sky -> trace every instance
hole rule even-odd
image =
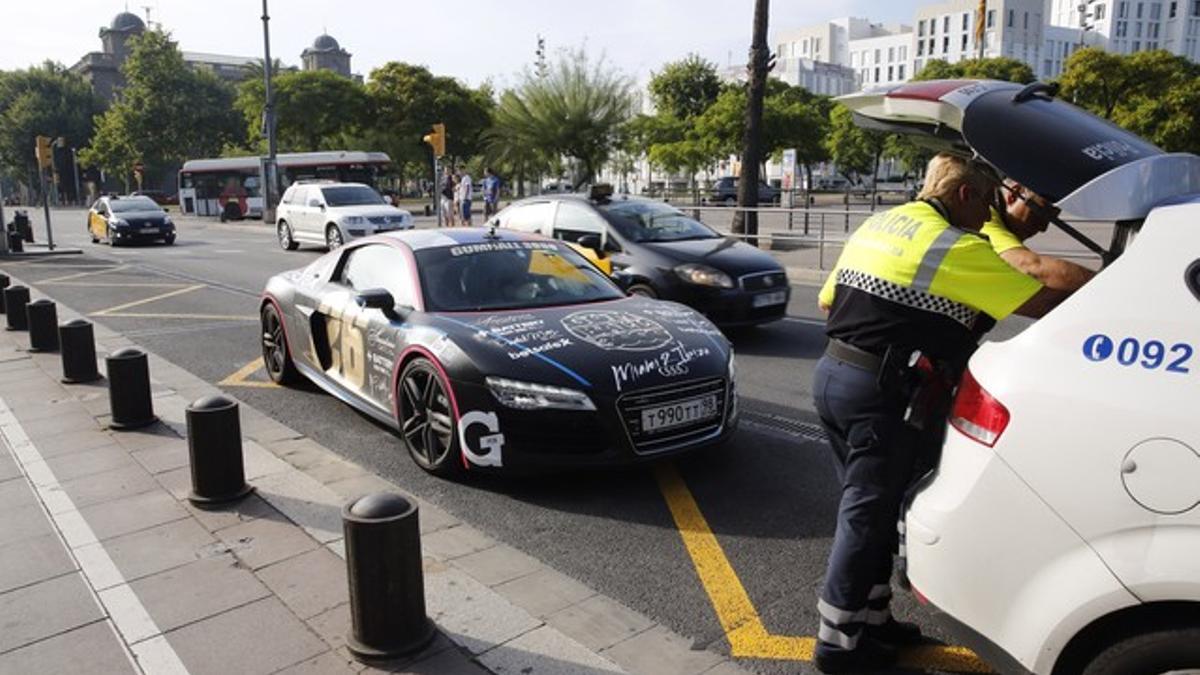
[[[426,65],[436,74],[453,76],[473,86],[489,80],[500,89],[515,82],[520,71],[533,61],[538,35],[544,37],[550,58],[559,50],[582,46],[641,83],[663,64],[695,52],[721,66],[745,61],[753,22],[753,0],[629,0],[538,2],[530,0],[270,0],[271,55],[289,65],[300,65],[300,54],[322,31],[334,36],[352,55],[352,69],[367,78],[372,68],[393,60]],[[89,51],[100,51],[99,29],[125,8],[145,19],[148,6],[151,20],[170,32],[183,51],[262,57],[263,48],[260,0],[4,0],[0,21],[0,70],[24,68],[49,59],[70,66]],[[910,22],[918,0],[825,0],[818,2],[776,0],[771,6],[769,19],[772,37],[780,31],[843,16],[860,16],[879,22]]]

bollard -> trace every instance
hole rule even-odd
[[[191,503],[200,508],[211,508],[244,498],[255,489],[245,482],[238,403],[226,397],[215,395],[196,400],[188,406],[185,413],[188,433],[188,445],[192,484],[192,492],[187,496]]]
[[[27,319],[29,330],[30,347],[28,351],[33,352],[51,352],[59,350],[59,340],[58,336],[56,306],[53,301],[43,298],[29,303],[26,307]]]
[[[106,368],[109,381],[109,395],[112,415],[111,428],[119,430],[128,430],[140,428],[153,423],[157,420],[152,406],[147,354],[136,348],[128,347],[117,351],[106,357]]]
[[[3,292],[5,298],[7,325],[7,331],[27,330],[28,326],[27,316],[25,308],[30,298],[29,288],[19,285],[7,287]]]
[[[0,274],[0,314],[5,314],[5,305],[3,291],[9,287],[11,281],[8,275],[4,274]],[[1,229],[0,233],[2,233]]]
[[[97,365],[92,324],[84,319],[75,319],[59,325],[59,339],[61,350],[63,377],[62,383],[85,383],[100,379]]]
[[[9,251],[12,253],[23,253],[23,238],[20,232],[14,232],[8,232],[9,242]]]
[[[346,641],[349,649],[360,660],[387,659],[418,651],[430,642],[435,634],[435,627],[426,614],[417,503],[410,498],[391,493],[374,493],[346,503],[342,512],[352,625]]]

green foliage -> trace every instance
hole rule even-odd
[[[366,123],[368,118],[368,99],[364,87],[353,80],[328,70],[284,72],[272,78],[275,107],[277,144],[279,152],[307,152],[323,150],[344,149],[348,139]],[[265,84],[261,77],[243,81],[239,86],[235,106],[245,120],[248,138],[262,137],[263,111],[265,103]]]
[[[23,70],[4,72],[0,71],[0,170],[16,177],[28,184],[36,183],[34,148],[36,136],[64,137],[68,146],[81,147],[87,144],[92,134],[92,117],[103,105],[93,94],[87,82],[58,64],[47,62],[42,65]]]
[[[187,67],[180,52],[167,34],[160,31],[148,31],[131,40],[132,51],[122,68],[127,84],[111,108],[95,121],[95,135],[91,146],[80,154],[82,162],[103,168],[112,175],[128,176],[133,160],[143,161],[150,176],[173,170],[186,159],[216,156],[226,144],[238,142],[242,137],[241,121],[233,108],[234,90],[210,73],[194,71]]]
[[[1162,50],[1135,53],[1130,55],[1113,55],[1094,48],[1079,50],[1069,58],[1060,81],[1063,97],[1149,140],[1169,152],[1200,152],[1200,66],[1184,58]]]
[[[722,88],[721,82],[717,74],[716,65],[695,54],[689,54],[685,59],[668,63],[658,72],[652,75],[648,86],[651,98],[659,114],[678,119],[689,119],[699,116],[714,103]]]
[[[886,148],[888,134],[859,128],[854,123],[851,111],[841,104],[835,104],[830,111],[830,131],[825,141],[831,158],[848,178],[852,178],[852,174],[874,174],[880,159]]]
[[[930,60],[913,79],[918,80],[951,79],[986,79],[1016,82],[1024,84],[1032,82],[1037,78],[1030,66],[1018,60],[1006,57],[994,57],[981,59],[967,59],[951,64],[943,60],[937,59]]]
[[[581,173],[576,184],[588,183],[616,148],[620,139],[619,130],[631,115],[633,103],[630,79],[607,67],[602,59],[592,63],[583,50],[566,52],[548,68],[544,77],[527,70],[516,89],[503,95],[495,111],[493,139],[534,148],[545,157],[572,157],[580,163]]]

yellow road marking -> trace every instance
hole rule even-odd
[[[274,388],[279,387],[274,382],[268,381],[264,382],[260,381],[255,381],[246,379],[251,375],[264,368],[264,363],[261,357],[250,362],[218,383],[218,386],[232,386],[266,388]]]
[[[94,316],[105,316],[126,309],[138,306],[201,289],[207,286],[203,284],[196,284],[147,298],[119,305],[91,313]]]
[[[217,321],[259,321],[258,317],[243,315],[220,315],[181,313],[152,313],[118,312],[105,311],[101,313],[92,313],[93,316],[128,318],[152,318],[175,319],[193,319]]]
[[[105,274],[126,269],[129,265],[117,265],[110,267],[106,267],[103,269],[85,272],[81,272],[42,280],[36,283],[53,283],[86,277]]]
[[[686,548],[728,640],[733,657],[804,661],[812,661],[816,638],[773,635],[768,632],[737,575],[683,480],[673,465],[663,464],[656,468],[656,478]],[[991,670],[970,650],[960,647],[928,645],[903,651],[901,665],[914,668],[967,672],[987,673]]]

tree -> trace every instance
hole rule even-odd
[[[966,59],[951,64],[943,60],[937,59],[930,60],[913,79],[918,80],[949,79],[985,79],[1009,81],[1025,84],[1035,81],[1036,77],[1031,67],[1023,62],[1007,57],[994,57],[979,59]]]
[[[690,119],[699,116],[713,104],[723,88],[717,73],[716,65],[695,54],[689,54],[685,59],[668,63],[658,72],[652,75],[648,88],[657,113],[678,119]]]
[[[847,179],[854,180],[859,175],[869,173],[874,177],[877,173],[879,164],[887,146],[888,134],[861,128],[854,124],[851,110],[840,104],[835,104],[830,110],[830,132],[826,139],[826,146],[833,160]]]
[[[42,65],[19,71],[0,72],[0,167],[27,185],[38,184],[34,148],[36,136],[43,135],[53,138],[64,137],[68,146],[81,147],[87,144],[92,135],[92,116],[102,108],[102,102],[96,98],[87,82],[59,64],[47,62]]]
[[[769,10],[769,0],[755,0],[752,42],[748,59],[749,81],[747,85],[747,104],[745,114],[745,130],[743,139],[742,158],[738,190],[738,204],[743,207],[757,207],[760,177],[759,166],[762,156],[762,124],[764,100],[768,73],[773,65],[766,42]],[[733,215],[732,231],[738,233],[757,234],[757,211],[739,211]]]
[[[132,161],[139,160],[145,165],[147,176],[158,176],[176,169],[185,159],[216,156],[226,144],[240,142],[243,137],[241,121],[233,108],[234,90],[210,73],[192,71],[184,62],[181,54],[166,32],[151,30],[131,39],[131,52],[122,68],[127,84],[112,107],[95,121],[95,135],[91,146],[81,153],[81,159],[116,176],[129,176]]]
[[[273,92],[275,99],[276,131],[277,144],[280,152],[306,152],[346,148],[348,140],[367,122],[368,100],[364,87],[348,77],[326,70],[285,72],[273,77]],[[235,106],[245,119],[248,138],[261,137],[265,99],[265,83],[261,77],[243,81],[239,86]]]
[[[805,171],[807,186],[812,184],[812,165],[829,159],[829,151],[823,142],[829,131],[829,112],[832,102],[828,97],[816,95],[801,87],[792,87],[779,80],[772,80],[768,85],[768,93],[764,102],[764,151],[773,156],[779,156],[784,149],[792,148],[796,149],[796,161]]]
[[[583,50],[564,52],[556,62],[550,65],[544,78],[527,70],[516,89],[503,97],[494,117],[495,130],[511,143],[528,144],[550,157],[569,157],[579,161],[580,174],[575,181],[576,187],[590,181],[616,148],[619,128],[629,119],[632,109],[631,83],[628,78],[607,66],[602,58],[593,63]]]
[[[1088,47],[1077,51],[1069,57],[1059,81],[1064,97],[1093,112],[1110,119],[1121,98],[1133,83],[1130,79],[1131,74],[1126,67],[1126,61],[1122,56],[1094,47]]]

